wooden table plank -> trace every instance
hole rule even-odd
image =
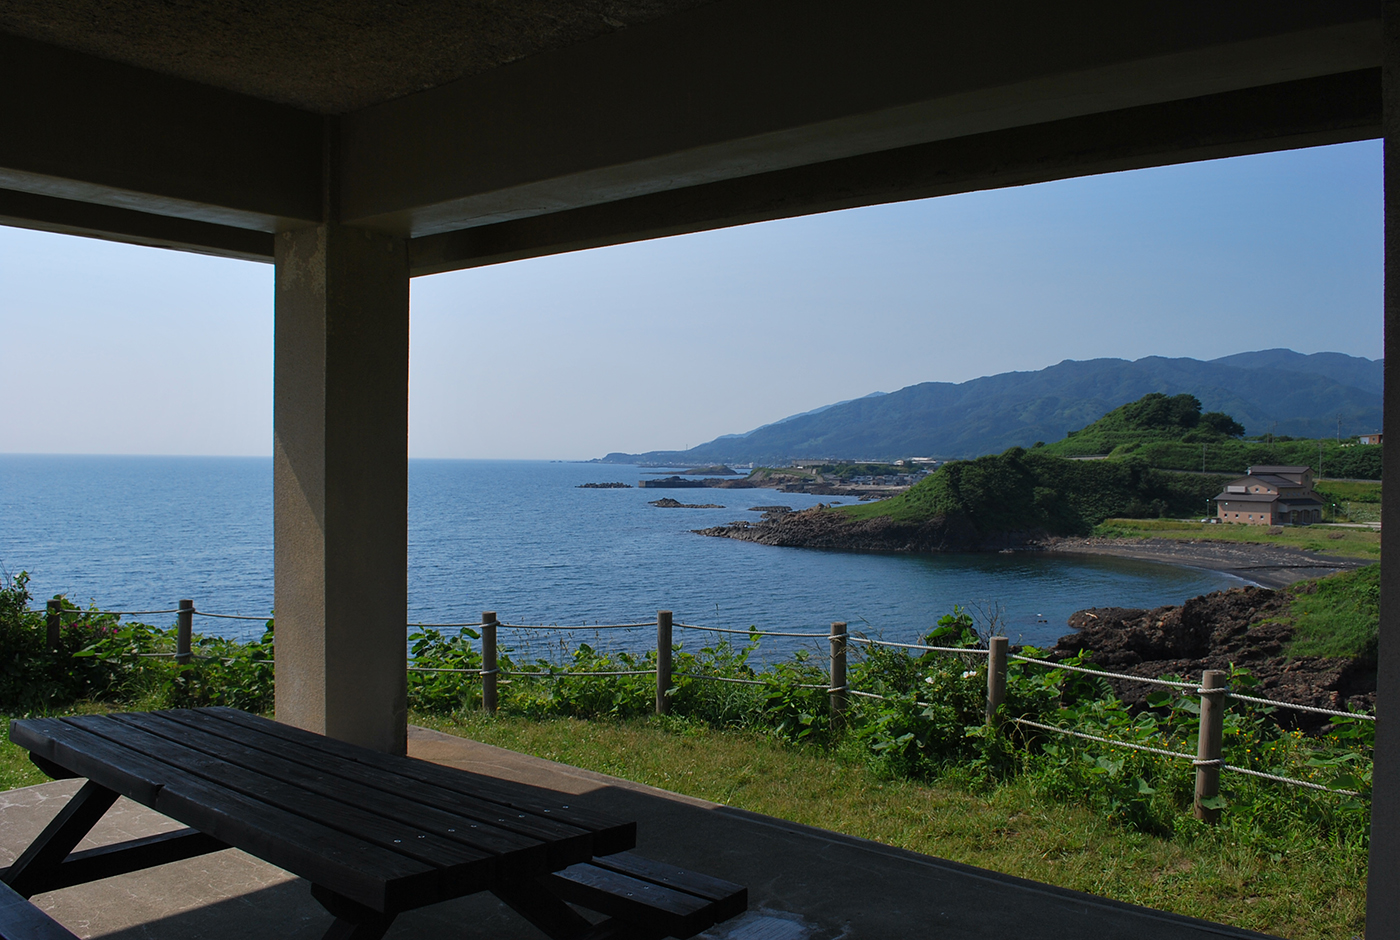
[[[281,868],[382,911],[405,910],[454,896],[444,891],[437,868],[220,787],[75,726],[62,719],[28,719],[11,723],[11,740],[76,773]]]
[[[561,818],[569,824],[594,831],[594,855],[606,855],[634,848],[636,843],[636,824],[579,806],[568,795],[431,763],[374,752],[229,708],[211,707],[198,711],[250,728],[258,729],[300,745],[351,760],[382,771],[394,772],[464,795],[488,799],[525,813]]]
[[[595,854],[593,832],[541,814],[520,814],[508,807],[423,782],[396,772],[375,769],[364,764],[292,743],[283,738],[214,717],[201,710],[170,710],[154,713],[160,717],[206,733],[206,738],[219,737],[239,746],[287,761],[316,772],[339,778],[431,808],[437,812],[448,812],[458,820],[465,817],[492,831],[503,830],[545,845],[551,870],[586,860]],[[232,753],[212,744],[206,745],[202,737],[200,748],[226,757]],[[254,760],[250,753],[245,760]]]
[[[446,890],[462,892],[481,885],[481,877],[489,877],[494,859],[490,855],[438,837],[423,830],[379,815],[374,809],[320,796],[303,788],[205,754],[197,750],[146,731],[116,715],[99,715],[65,719],[69,723],[228,790],[294,814],[317,824],[428,864],[440,870]]]
[[[313,766],[299,764],[269,753],[251,748],[172,720],[164,714],[121,714],[113,718],[210,756],[337,801],[368,809],[379,816],[420,829],[442,839],[466,845],[480,853],[494,855],[517,869],[540,872],[548,869],[544,842],[483,823],[468,822],[462,815],[405,798],[387,790],[371,787]]]

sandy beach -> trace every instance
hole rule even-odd
[[[1372,564],[1373,560],[1324,555],[1289,547],[1208,540],[1070,538],[1051,538],[1037,544],[1040,550],[1061,554],[1080,554],[1109,555],[1209,569],[1228,573],[1263,587],[1280,588],[1301,580],[1319,577]]]

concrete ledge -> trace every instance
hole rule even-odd
[[[582,804],[638,820],[640,853],[746,884],[750,892],[750,913],[702,935],[707,940],[893,940],[897,938],[1005,938],[1044,940],[1086,937],[1136,940],[1260,938],[1264,935],[1098,898],[712,803],[417,727],[410,729],[409,754],[419,758],[571,794]],[[126,940],[214,940],[266,936],[311,940],[322,936],[332,920],[310,896],[308,884],[243,853],[231,850],[35,897],[35,902],[81,937],[111,937]],[[505,940],[539,940],[541,935],[491,896],[484,894],[401,915],[389,938],[490,937]],[[81,781],[59,781],[0,794],[0,863],[9,864],[77,789]],[[134,838],[178,827],[169,818],[120,799],[81,848]]]

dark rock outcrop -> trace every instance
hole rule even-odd
[[[688,504],[680,502],[672,498],[667,497],[648,502],[650,505],[661,508],[683,508],[706,509],[721,509],[726,507],[716,504]]]
[[[1022,546],[1045,533],[1002,533],[991,537],[981,534],[965,517],[953,518],[937,517],[920,522],[903,522],[884,517],[853,519],[842,513],[830,512],[820,504],[815,508],[794,512],[768,514],[758,523],[743,521],[697,530],[698,534],[757,542],[768,545],[842,550],[898,552],[957,552],[994,551]]]
[[[1094,664],[1111,671],[1149,677],[1177,676],[1195,681],[1205,669],[1229,670],[1232,664],[1249,671],[1260,683],[1251,694],[1292,703],[1329,708],[1375,710],[1375,664],[1364,660],[1324,657],[1287,657],[1284,652],[1294,630],[1285,621],[1290,602],[1287,593],[1258,587],[1245,587],[1199,596],[1179,605],[1153,609],[1099,608],[1078,611],[1068,621],[1078,632],[1062,637],[1050,651],[1050,658],[1059,661],[1086,650]],[[1115,692],[1129,704],[1142,704],[1155,687],[1140,683],[1114,680]],[[1297,721],[1305,727],[1322,723],[1299,715]],[[1292,721],[1296,712],[1279,718]]]

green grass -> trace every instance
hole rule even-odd
[[[1378,637],[1380,580],[1380,565],[1371,565],[1354,571],[1293,585],[1288,591],[1292,595],[1290,617],[1296,631],[1288,649],[1290,656],[1306,656],[1360,657],[1374,659]]]
[[[5,728],[3,742],[0,746],[0,789],[9,790],[46,782],[50,779],[36,767],[28,758],[28,751],[11,743],[9,737],[9,727],[10,717],[3,717]]]
[[[1023,778],[987,793],[878,778],[862,762],[814,749],[789,746],[753,732],[712,730],[678,721],[595,722],[564,719],[538,721],[468,712],[449,718],[416,714],[413,722],[507,748],[682,793],[927,854],[1106,897],[1301,940],[1354,936],[1363,930],[1365,862],[1361,851],[1278,853],[1213,835],[1170,840],[1125,830],[1088,811],[1040,797]]]
[[[1211,524],[1173,520],[1150,520],[1111,518],[1098,525],[1093,532],[1095,536],[1109,538],[1157,538],[1266,544],[1278,545],[1345,557],[1378,560],[1380,556],[1380,532],[1372,529],[1334,528],[1324,525],[1282,527],[1282,533],[1272,535],[1266,526]]]
[[[1324,480],[1316,483],[1314,488],[1322,502],[1336,506],[1335,510],[1329,508],[1328,513],[1336,512],[1340,518],[1353,522],[1368,523],[1379,522],[1381,517],[1382,485],[1379,481],[1334,481]]]
[[[1382,484],[1378,481],[1361,481],[1321,480],[1314,483],[1314,489],[1320,497],[1325,497],[1327,501],[1340,502],[1346,500],[1357,502],[1379,504],[1382,500]]]
[[[787,745],[755,732],[715,730],[678,720],[592,721],[487,716],[475,711],[449,717],[414,713],[415,724],[689,795],[910,850],[1110,898],[1301,940],[1354,936],[1364,929],[1365,856],[1359,851],[1273,852],[1268,845],[1246,844],[1216,834],[1169,840],[1123,829],[1096,814],[1041,796],[1024,777],[986,793],[951,785],[929,785],[879,777],[852,755]],[[8,742],[8,720],[0,750],[0,783],[7,789],[47,782],[22,749]]]

